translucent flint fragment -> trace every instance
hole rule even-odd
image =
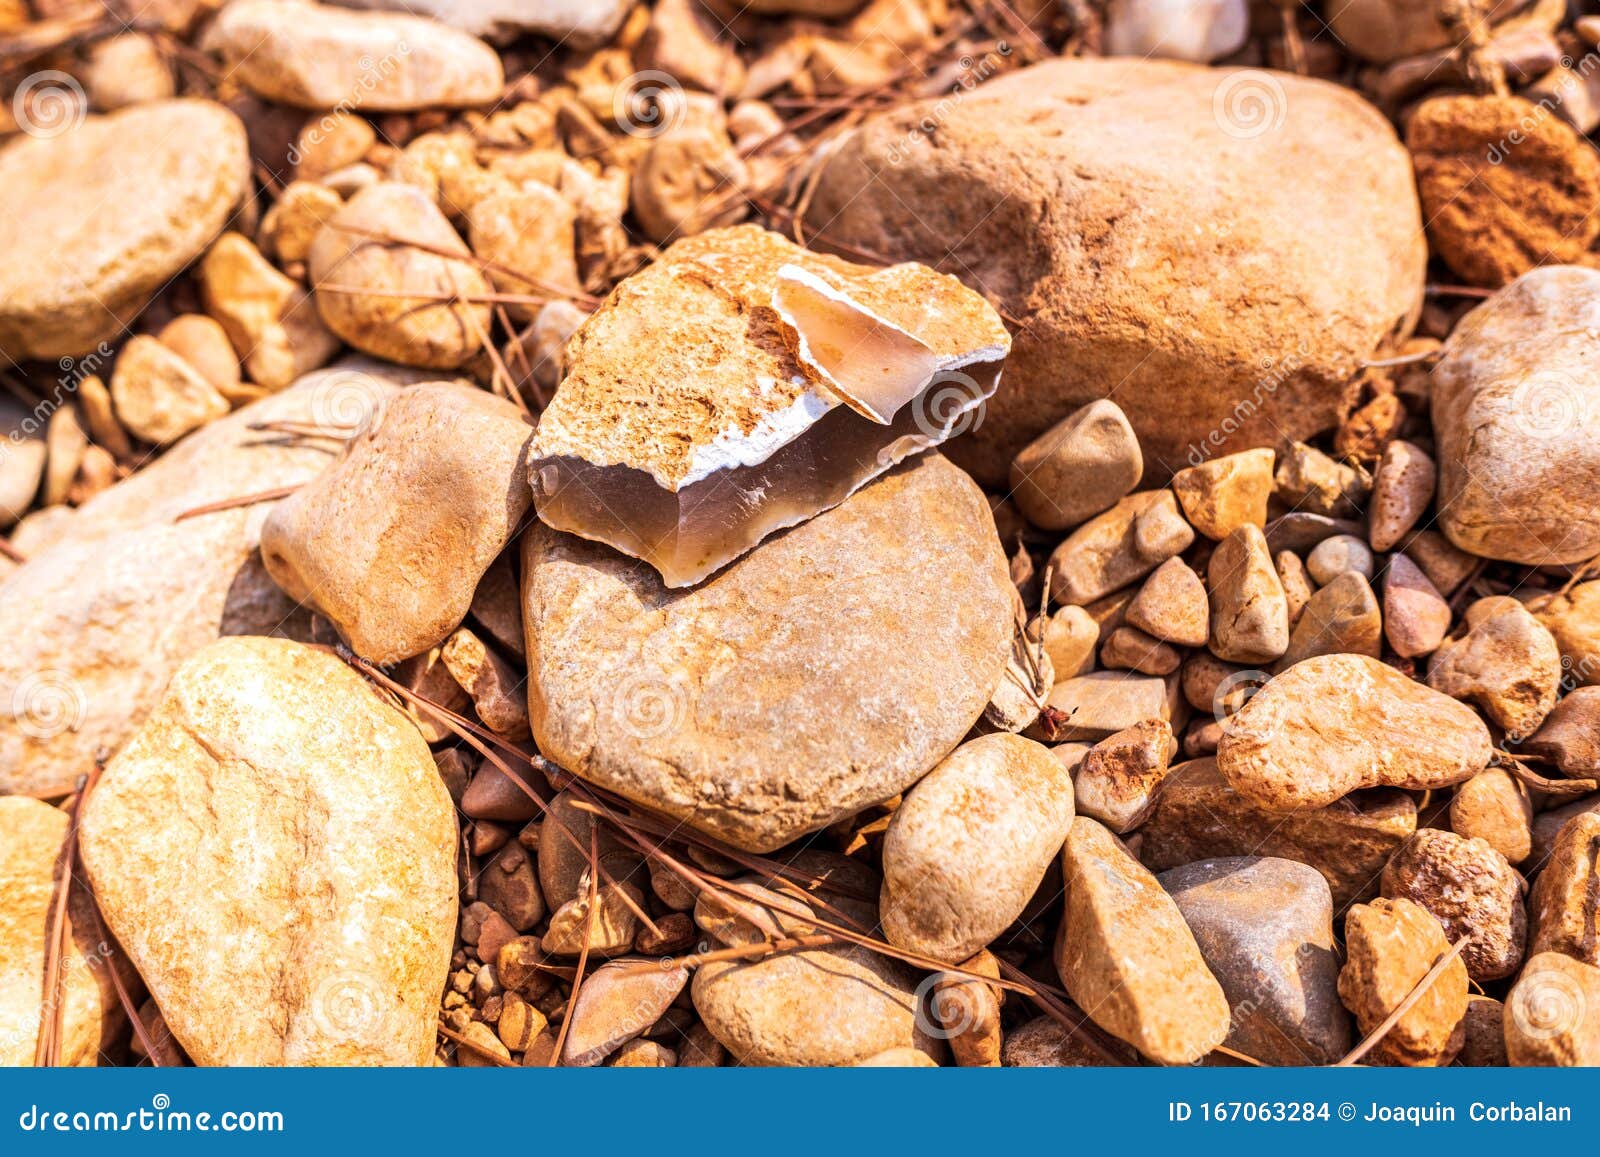
[[[911,263],[879,269],[809,252],[772,233],[746,226],[707,232],[672,245],[655,265],[621,283],[568,344],[568,374],[541,419],[530,450],[532,483],[539,517],[551,527],[610,545],[651,564],[670,588],[693,585],[776,532],[829,509],[896,463],[977,425],[983,403],[993,394],[1011,338],[988,302],[954,278]]]

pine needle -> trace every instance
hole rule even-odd
[[[1387,1017],[1334,1067],[1352,1067],[1365,1057],[1420,999],[1454,959],[1460,954],[1472,939],[1471,935],[1464,935],[1442,955]]]

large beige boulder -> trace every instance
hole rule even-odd
[[[386,112],[483,105],[499,96],[504,78],[499,56],[491,47],[475,37],[425,17],[401,13],[366,13],[304,0],[230,0],[207,32],[207,46],[222,56],[232,78],[266,100],[314,110],[350,107]]]
[[[93,116],[60,135],[22,136],[0,151],[0,317],[0,353],[12,359],[47,358],[83,354],[120,334],[157,291],[195,259],[220,232],[251,183],[244,125],[222,105],[207,100],[185,99],[144,103],[107,116]]]
[[[1081,59],[1053,61],[1015,72],[937,108],[918,106],[873,117],[824,166],[808,216],[819,244],[838,243],[888,259],[915,259],[952,273],[993,296],[1020,323],[1002,384],[981,425],[951,455],[989,485],[1003,481],[1012,455],[1072,410],[1097,397],[1138,398],[1129,413],[1144,450],[1148,480],[1213,456],[1303,436],[1336,423],[1360,361],[1409,331],[1421,302],[1426,251],[1409,159],[1386,118],[1344,87],[1280,73],[1148,61]]]
[[[968,477],[936,454],[929,453],[879,478],[835,508],[769,540],[696,588],[671,592],[653,570],[609,548],[535,524],[523,537],[523,578],[531,724],[541,753],[591,781],[745,848],[764,852],[907,788],[943,758],[978,720],[1007,663],[1014,629],[1012,588],[986,501]]]
[[[452,802],[422,737],[404,713],[381,700],[359,675],[329,653],[284,639],[221,639],[181,666],[159,707],[108,766],[81,819],[83,862],[107,923],[143,977],[175,1038],[199,1065],[421,1065],[432,1063],[439,998],[448,969],[456,921],[456,828]]]
[[[443,642],[465,617],[480,579],[517,529],[532,498],[525,477],[524,450],[532,428],[512,403],[464,383],[440,382],[415,385],[394,397],[375,426],[352,441],[343,460],[276,507],[261,530],[262,557],[268,571],[291,597],[320,609],[360,656],[384,665],[411,657]]]
[[[59,989],[47,995],[45,975],[46,943],[62,872],[60,854],[70,826],[66,813],[39,800],[18,796],[0,797],[0,1068],[32,1065],[42,1018],[59,1017],[59,1063],[70,1066],[98,1065],[102,1045],[108,1046],[122,1015],[109,970],[111,946],[101,940],[87,891],[76,886],[69,899],[69,934],[65,937]]]
[[[288,441],[264,436],[251,425],[271,421],[360,426],[394,387],[358,364],[319,371],[290,389],[235,412],[195,433],[157,460],[79,508],[47,544],[31,551],[29,561],[0,583],[0,681],[0,792],[65,791],[90,768],[100,748],[117,749],[154,706],[178,664],[221,635],[303,631],[309,620],[269,577],[257,551],[261,528],[273,504],[261,501],[178,520],[180,514],[210,504],[303,484],[331,464],[327,440]]]
[[[1468,314],[1455,328],[1432,375],[1432,402],[1439,475],[1437,502],[1442,529],[1458,547],[1483,557],[1536,565],[1580,562],[1600,553],[1600,355],[1586,334],[1600,324],[1600,272],[1569,266],[1553,266],[1530,271]]]

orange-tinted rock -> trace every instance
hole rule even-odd
[[[951,452],[985,484],[1000,484],[1015,453],[1073,409],[1112,392],[1141,400],[1130,414],[1151,473],[1162,475],[1215,455],[1307,436],[1337,423],[1357,363],[1397,333],[1403,338],[1419,305],[1426,257],[1408,157],[1385,118],[1347,90],[1290,75],[1138,60],[1082,58],[1051,61],[992,80],[950,107],[913,106],[869,118],[825,163],[807,216],[819,244],[840,244],[958,271],[998,299],[1020,325],[1003,387],[988,405],[985,421]],[[936,134],[916,127],[936,114]]]
[[[1437,920],[1420,906],[1407,899],[1382,899],[1350,909],[1345,925],[1347,959],[1338,980],[1339,996],[1355,1016],[1362,1035],[1372,1032],[1407,997],[1450,946]],[[1428,1067],[1449,1065],[1464,1044],[1469,975],[1460,958],[1452,960],[1368,1055],[1376,1063]]]
[[[1284,812],[1324,806],[1357,789],[1384,786],[1423,790],[1450,786],[1470,778],[1488,764],[1492,749],[1487,728],[1471,709],[1410,679],[1377,660],[1357,655],[1334,655],[1311,658],[1277,675],[1228,722],[1218,749],[1217,764],[1232,786],[1253,804],[1267,810]]]
[[[1055,948],[1055,965],[1070,996],[1101,1027],[1160,1064],[1182,1064],[1196,1062],[1222,1042],[1228,1032],[1230,1012],[1223,990],[1207,967],[1193,935],[1173,901],[1156,880],[1105,827],[1086,817],[1076,818],[1063,851],[1065,911]]]

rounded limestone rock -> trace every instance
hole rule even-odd
[[[653,570],[605,546],[536,525],[523,536],[523,592],[532,730],[541,753],[579,776],[748,850],[767,851],[908,788],[952,750],[982,713],[1008,662],[1014,630],[1014,593],[987,503],[971,479],[938,455],[928,453],[882,476],[838,506],[769,540],[694,588],[670,591]]]
[[[1073,784],[1069,770],[1042,745],[1013,734],[995,734],[972,740],[957,749],[912,788],[890,820],[883,847],[884,884],[880,899],[882,926],[889,941],[906,950],[957,964],[985,947],[1021,914],[1065,840],[1073,818]]]
[[[199,98],[143,103],[106,116],[91,116],[62,134],[21,137],[0,152],[0,306],[0,354],[15,360],[80,355],[121,334],[158,290],[199,256],[218,234],[250,186],[249,160],[244,125],[221,104]]]

